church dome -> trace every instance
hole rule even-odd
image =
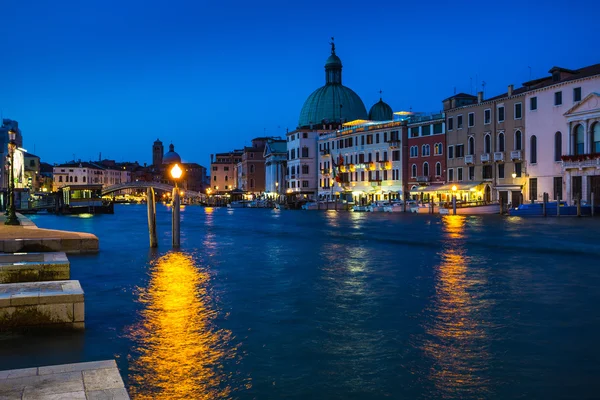
[[[374,121],[388,121],[393,120],[393,111],[391,107],[380,98],[380,101],[373,105],[370,109],[368,119]]]
[[[181,164],[181,159],[179,155],[174,150],[174,146],[175,145],[171,144],[169,146],[169,150],[163,157],[162,163],[165,164],[172,164],[176,163]]]
[[[326,84],[312,93],[305,102],[300,112],[299,127],[308,127],[312,125],[318,125],[325,121],[330,122],[350,121],[358,119],[367,119],[367,113],[364,104],[358,95],[352,90],[342,84],[342,63],[339,57],[335,53],[335,44],[331,42],[332,47],[331,54],[325,64],[326,80]]]

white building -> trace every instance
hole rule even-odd
[[[272,139],[267,142],[265,148],[263,156],[265,160],[265,192],[273,195],[277,197],[285,192],[285,182],[287,153],[287,144],[286,140],[278,140]]]
[[[376,122],[359,120],[344,124],[342,129],[332,132],[323,134],[319,137],[318,144],[320,152],[319,165],[318,192],[319,198],[331,200],[338,196],[345,200],[352,200],[357,203],[362,202],[401,198],[403,192],[401,135],[402,125],[406,124],[401,121]]]
[[[53,167],[53,191],[57,191],[60,187],[67,186],[84,185],[101,184],[103,188],[122,183],[131,182],[131,175],[130,171],[115,169],[104,168],[93,163],[87,162],[79,162],[75,163],[66,163]]]
[[[309,199],[315,199],[317,192],[317,179],[318,175],[317,170],[318,157],[317,150],[317,139],[321,131],[306,129],[300,129],[287,133],[287,151],[286,194]]]
[[[597,200],[600,195],[600,105],[599,97],[600,89],[600,64],[575,70],[554,67],[549,72],[551,76],[524,83],[528,89],[525,102],[526,112],[526,156],[529,193],[525,193],[526,198],[533,201],[543,201],[543,193],[548,193],[550,200],[562,199],[572,204],[573,200],[581,196],[583,200],[590,201],[590,191],[595,191]]]

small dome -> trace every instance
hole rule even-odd
[[[342,63],[340,58],[334,53],[332,53],[328,58],[326,61],[325,68],[329,68],[333,67],[342,68]]]
[[[165,164],[172,164],[176,163],[181,164],[181,159],[179,155],[174,151],[174,146],[175,145],[171,144],[169,146],[169,150],[163,157],[162,163]]]
[[[368,119],[374,121],[388,121],[393,120],[393,111],[391,107],[380,98],[380,101],[372,106],[369,112]]]

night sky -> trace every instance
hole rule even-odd
[[[0,0],[2,59],[0,67],[0,107],[3,117],[18,120],[24,136],[24,147],[51,164],[76,159],[97,161],[98,157],[151,164],[151,143],[159,137],[167,147],[172,142],[184,161],[209,165],[209,154],[249,145],[252,137],[285,135],[286,128],[295,129],[303,102],[312,91],[324,84],[324,63],[330,52],[330,37],[335,36],[336,50],[344,65],[342,81],[362,98],[368,110],[379,98],[379,89],[383,90],[383,99],[396,111],[410,109],[426,112],[441,110],[441,100],[457,92],[475,93],[485,80],[485,98],[505,92],[508,84],[519,86],[528,79],[545,76],[553,65],[574,69],[600,62],[598,38],[600,1],[421,1],[415,2],[319,1],[277,2],[249,1],[62,0],[58,1]]]

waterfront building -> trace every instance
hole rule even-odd
[[[0,127],[0,156],[3,161],[3,166],[6,165],[6,161],[9,154],[8,149],[9,137],[8,132],[11,130],[16,133],[15,138],[17,149],[14,154],[15,170],[15,188],[24,188],[23,151],[22,146],[23,140],[21,131],[19,127],[18,121],[7,119],[2,119],[2,123]],[[9,182],[8,168],[0,168],[0,180],[2,189],[7,190]]]
[[[286,192],[290,197],[312,199],[316,198],[317,190],[317,179],[318,175],[317,168],[319,155],[317,153],[317,138],[324,132],[329,132],[329,130],[319,130],[312,128],[299,129],[287,133],[286,138],[287,144]]]
[[[380,122],[361,120],[352,121],[343,124],[342,128],[331,132],[324,132],[319,135],[318,148],[320,153],[319,162],[319,168],[318,195],[319,199],[330,200],[341,198],[345,200],[363,203],[371,201],[400,198],[405,189],[402,174],[403,151],[402,146],[406,136],[406,121],[398,119],[394,121]]]
[[[287,153],[287,142],[283,139],[270,139],[266,144],[263,155],[265,162],[265,191],[271,195],[278,198],[283,193],[285,193],[285,182]]]
[[[527,168],[529,188],[527,198],[532,201],[543,201],[543,193],[548,193],[551,200],[564,199],[571,204],[580,197],[585,201],[591,201],[591,192],[596,193],[596,205],[600,196],[600,98],[600,64],[573,70],[555,67],[549,71],[550,76],[524,83],[528,90],[525,97],[526,119]]]
[[[431,194],[437,192],[446,181],[446,138],[444,113],[434,114],[418,114],[408,115],[407,123],[408,135],[408,157],[404,166],[407,170],[407,184],[413,197],[420,196],[420,200],[428,200]],[[436,201],[441,200],[441,194],[438,194]]]
[[[122,183],[131,181],[131,173],[128,171],[103,167],[95,163],[78,161],[53,166],[53,191],[58,191],[61,187],[66,186],[101,184],[103,188]]]
[[[335,51],[335,45],[332,37],[331,48],[331,53],[325,64],[325,85],[312,92],[304,103],[299,116],[298,128],[286,134],[288,159],[286,174],[286,192],[298,198],[314,199],[323,189],[323,178],[318,170],[320,154],[317,149],[317,142],[322,135],[329,135],[342,127],[342,123],[346,121],[366,120],[368,116],[363,101],[353,90],[342,84],[342,63]],[[374,110],[378,115],[384,115],[386,110],[380,109],[378,105]]]
[[[158,139],[153,143],[152,152],[152,156],[153,166],[161,166],[163,163],[163,158],[164,150],[163,143]]]
[[[446,117],[446,156],[447,164],[446,179],[449,185],[455,186],[457,198],[464,201],[483,201],[487,202],[498,201],[505,205],[510,202],[514,206],[521,204],[522,194],[524,187],[526,170],[523,165],[526,133],[524,108],[526,88],[514,89],[513,85],[509,85],[507,93],[485,100],[481,91],[477,96],[461,93],[443,100],[443,106]]]
[[[226,193],[234,190],[237,186],[237,173],[236,175],[237,164],[241,162],[243,152],[240,150],[234,150],[232,151],[223,153],[211,154],[211,161],[210,188],[212,194]]]
[[[42,182],[40,179],[40,158],[37,156],[27,152],[23,152],[24,162],[24,179],[25,187],[29,188],[31,191],[36,192],[40,189]]]
[[[40,190],[43,192],[51,192],[53,188],[53,167],[50,163],[40,162],[39,171]]]
[[[238,177],[237,188],[250,194],[259,195],[265,191],[265,160],[263,156],[266,144],[270,140],[280,138],[262,137],[252,139],[252,145],[243,147],[241,160],[236,166],[236,172]]]

